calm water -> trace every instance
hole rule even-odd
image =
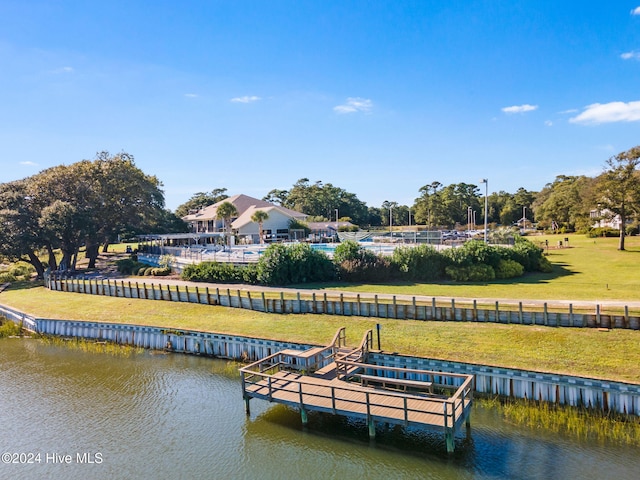
[[[381,479],[570,479],[637,479],[640,471],[640,458],[636,448],[572,441],[558,435],[518,428],[505,424],[490,411],[477,408],[473,411],[471,439],[456,438],[456,454],[447,457],[441,435],[422,431],[379,430],[375,444],[369,442],[365,424],[325,415],[310,415],[310,429],[303,431],[297,411],[253,399],[251,419],[245,416],[239,380],[219,374],[226,362],[190,356],[145,354],[123,357],[84,352],[43,344],[36,340],[0,339],[0,454],[25,454],[10,459],[33,464],[0,464],[0,478],[26,479],[57,478],[68,479],[333,479],[352,478]]]

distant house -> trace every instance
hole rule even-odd
[[[619,215],[615,214],[607,209],[592,209],[590,212],[590,218],[592,222],[592,228],[610,228],[620,230],[621,223],[621,219]]]
[[[226,199],[191,213],[182,219],[190,225],[192,233],[214,233],[224,231],[224,220],[217,218],[217,210],[222,203],[229,202],[235,206],[238,212],[237,217],[232,218],[231,229],[242,243],[259,243],[259,224],[250,219],[257,210],[265,211],[270,217],[263,222],[263,233],[265,242],[291,239],[289,228],[291,220],[296,220],[302,222],[306,221],[307,215],[299,212],[282,207],[266,201],[257,199],[243,194],[239,194]]]

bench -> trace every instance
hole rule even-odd
[[[409,388],[420,390],[425,390],[429,393],[433,393],[432,382],[426,382],[413,380],[389,378],[385,377],[369,375],[358,375],[360,378],[363,386],[369,386],[370,383],[374,384],[378,384],[383,388],[388,388],[396,390],[402,390],[406,392]]]

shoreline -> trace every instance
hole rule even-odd
[[[423,369],[454,373],[466,373],[475,375],[475,391],[484,394],[543,401],[553,404],[580,406],[595,410],[612,411],[632,415],[640,414],[640,384],[607,380],[571,375],[562,375],[542,372],[404,355],[382,350],[370,350],[371,360],[376,364],[388,366]],[[113,324],[91,321],[40,319],[35,318],[15,309],[3,307],[0,312],[12,322],[26,322],[38,333],[63,337],[72,337],[100,341],[106,341],[150,349],[164,349],[177,353],[192,354],[246,361],[256,361],[282,349],[306,350],[317,345],[192,330],[131,324]]]

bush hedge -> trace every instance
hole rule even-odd
[[[334,263],[323,253],[312,249],[308,244],[301,243],[292,245],[276,244],[270,244],[260,258],[257,268],[257,282],[267,285],[284,285],[302,283],[324,282],[336,279],[337,273]]]
[[[497,277],[495,271],[490,265],[482,264],[475,264],[477,265],[453,266],[449,266],[445,269],[448,276],[455,281],[460,282],[485,282],[493,280]]]
[[[400,247],[394,250],[391,260],[397,271],[400,277],[417,281],[433,281],[445,277],[445,268],[449,263],[449,259],[438,252],[430,245],[419,245],[415,247]]]
[[[152,276],[165,276],[171,274],[171,267],[154,267],[137,261],[132,258],[118,260],[116,263],[117,271],[125,275]]]
[[[181,277],[187,280],[221,283],[237,283],[281,285],[331,281],[337,278],[349,282],[386,282],[394,279],[428,282],[446,278],[462,282],[480,282],[517,277],[531,271],[552,272],[552,266],[543,254],[543,250],[526,239],[517,239],[515,245],[510,248],[487,245],[480,241],[472,240],[457,248],[451,248],[440,252],[428,245],[397,248],[391,257],[379,256],[354,241],[345,241],[336,247],[333,262],[323,253],[312,249],[308,244],[297,244],[293,245],[277,244],[269,245],[257,265],[238,267],[224,263],[206,262],[186,267]]]
[[[187,266],[183,271],[182,278],[186,280],[195,281],[219,283],[246,283],[253,284],[257,283],[257,266],[251,264],[241,267],[237,267],[232,264],[212,262],[202,262],[202,263]]]

